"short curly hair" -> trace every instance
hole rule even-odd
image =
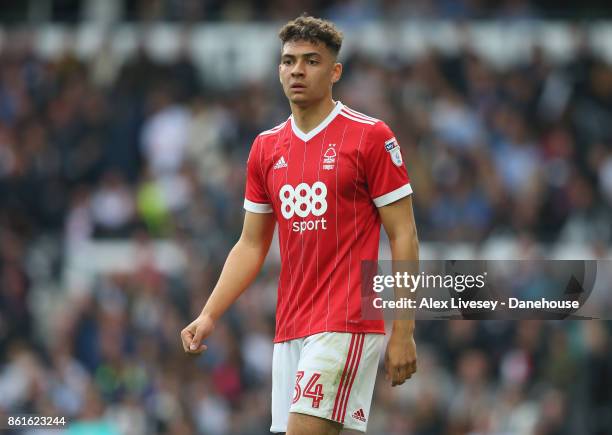
[[[279,37],[283,45],[288,42],[295,41],[307,41],[315,44],[322,43],[337,57],[343,41],[343,35],[332,22],[322,19],[305,15],[305,14],[287,23],[279,30]]]

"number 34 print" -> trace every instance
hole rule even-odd
[[[296,383],[294,395],[293,399],[293,403],[295,403],[301,398],[299,397],[304,397],[312,399],[312,408],[319,408],[320,403],[324,396],[323,393],[323,386],[321,383],[317,383],[321,375],[320,373],[313,373],[306,385],[304,391],[301,390],[300,382],[304,376],[304,371],[298,371],[296,374]]]

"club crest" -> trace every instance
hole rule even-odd
[[[331,144],[331,142],[328,146],[328,147],[323,156],[323,164],[322,166],[324,170],[330,170],[334,169],[337,155],[335,149],[336,144]]]

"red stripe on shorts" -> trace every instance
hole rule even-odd
[[[365,339],[365,334],[361,333],[363,334],[359,334],[359,338],[356,351],[356,361],[352,370],[349,376],[349,383],[344,387],[347,388],[346,393],[343,398],[343,402],[340,407],[341,411],[341,415],[339,417],[341,422],[344,422],[344,420],[352,386],[356,377],[362,353],[364,343]]]
[[[337,392],[332,415],[332,420],[336,420],[336,415],[340,401],[341,391],[345,381],[348,377],[347,371],[349,366],[349,362],[352,358],[351,357],[354,351],[354,346],[356,335],[352,333],[349,349],[347,354],[346,361]]]

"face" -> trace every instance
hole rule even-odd
[[[329,49],[322,43],[316,44],[306,41],[292,41],[284,44],[281,54],[281,62],[279,66],[279,76],[285,94],[291,103],[305,106],[321,100],[331,96],[332,84],[339,80],[342,70],[342,65],[338,63]]]

